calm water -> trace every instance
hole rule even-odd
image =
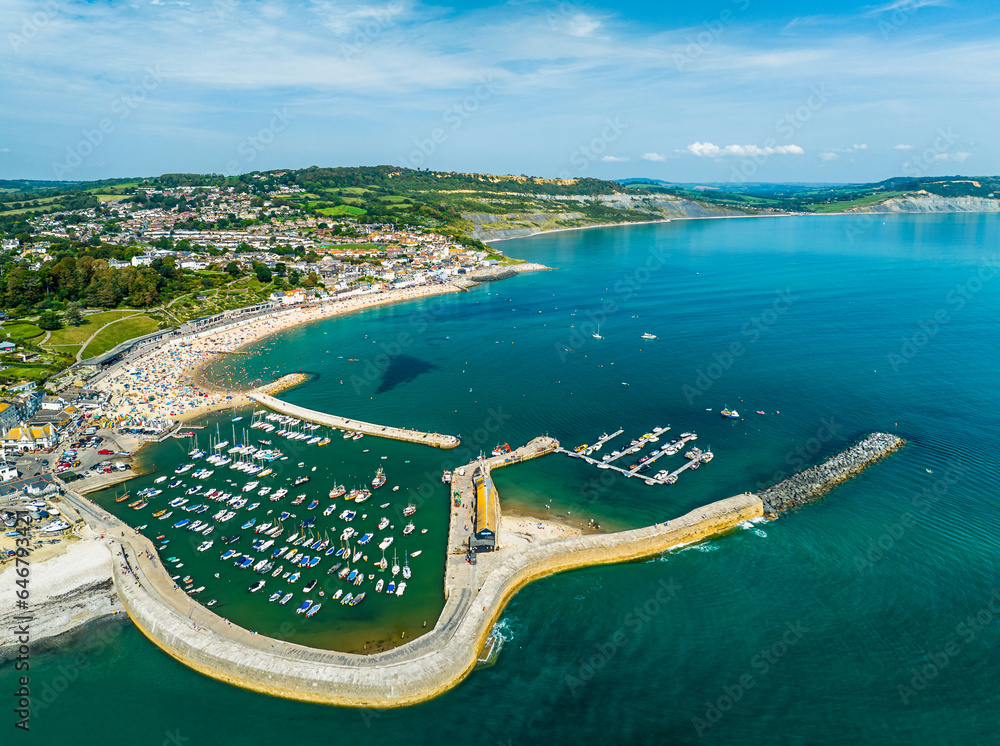
[[[515,446],[546,432],[573,446],[622,426],[622,442],[660,425],[696,432],[717,458],[671,487],[648,487],[557,455],[495,474],[505,502],[625,528],[671,517],[713,499],[758,488],[874,429],[897,432],[910,442],[905,450],[807,508],[779,520],[646,562],[571,572],[533,584],[517,595],[503,616],[507,643],[497,663],[433,702],[399,711],[362,712],[269,699],[217,683],[176,664],[129,627],[33,658],[32,688],[55,702],[32,719],[31,743],[242,743],[257,739],[438,743],[469,737],[499,743],[694,743],[991,742],[1000,723],[1000,586],[996,581],[999,437],[996,420],[1000,283],[994,275],[1000,231],[997,215],[696,221],[556,234],[500,244],[507,253],[558,267],[426,301],[378,309],[284,333],[215,375],[266,379],[301,368],[317,377],[284,396],[295,403],[367,420],[463,434],[461,454],[364,439],[304,450],[283,463],[292,475],[299,460],[318,466],[315,480],[364,481],[382,464],[399,494],[419,497],[424,566],[411,596],[369,599],[350,614],[316,615],[317,629],[281,629],[281,617],[260,613],[258,627],[330,645],[413,630],[436,608],[447,497],[439,472],[503,441]],[[221,586],[210,591],[227,602],[232,619],[259,619],[243,587],[233,593]],[[744,419],[725,422],[717,413],[725,405],[739,409]],[[14,691],[15,671],[0,667],[3,691]],[[201,558],[210,579],[219,555]],[[148,455],[162,469],[172,455]],[[680,456],[659,463],[676,469]]]

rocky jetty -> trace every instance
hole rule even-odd
[[[894,435],[883,433],[874,433],[819,465],[808,468],[786,479],[774,486],[758,494],[764,504],[765,514],[771,518],[816,499],[833,486],[847,479],[902,446],[905,441]]]

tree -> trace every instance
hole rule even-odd
[[[259,282],[266,284],[271,282],[273,278],[271,271],[265,264],[258,264],[255,269],[257,278]]]
[[[239,266],[237,262],[231,260],[225,267],[225,272],[234,278],[240,277],[242,273]]]
[[[73,326],[80,326],[83,322],[83,317],[81,311],[80,303],[73,302],[68,305],[64,315],[65,322]]]
[[[37,326],[42,329],[48,331],[57,330],[62,328],[62,323],[58,314],[54,311],[50,309],[42,312],[38,317]]]

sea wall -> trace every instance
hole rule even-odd
[[[512,553],[490,573],[478,594],[467,592],[450,597],[433,631],[393,650],[368,656],[313,649],[253,634],[223,620],[202,607],[188,609],[193,602],[181,591],[166,590],[162,577],[148,577],[147,572],[166,574],[162,566],[141,559],[125,544],[135,576],[115,566],[115,584],[123,604],[139,629],[164,651],[197,671],[232,684],[281,697],[338,705],[368,707],[398,707],[430,699],[453,687],[475,667],[477,654],[508,600],[523,586],[536,579],[573,568],[640,559],[732,530],[741,522],[763,515],[763,503],[756,495],[745,494],[710,504],[669,522],[632,531],[557,539]]]
[[[760,493],[766,513],[770,518],[816,499],[832,487],[856,474],[868,466],[890,454],[905,443],[902,439],[894,435],[883,433],[872,433],[859,442],[819,465],[811,467],[795,474],[776,485]]]

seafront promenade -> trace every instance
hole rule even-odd
[[[247,393],[250,399],[277,412],[310,422],[342,430],[358,431],[367,435],[423,444],[445,449],[456,448],[461,441],[455,436],[375,424],[324,413],[288,403],[258,389]]]

